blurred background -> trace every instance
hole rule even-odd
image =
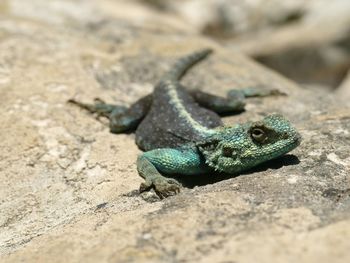
[[[263,64],[281,73],[291,79],[306,87],[314,87],[337,91],[339,93],[349,93],[350,87],[350,77],[348,73],[350,62],[350,0],[286,0],[282,1],[278,0],[180,0],[176,1],[168,0],[134,0],[138,3],[167,14],[176,16],[181,19],[199,34],[205,35],[218,41],[230,49],[242,52]]]

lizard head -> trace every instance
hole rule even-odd
[[[250,122],[230,127],[219,128],[217,133],[210,137],[206,140],[197,144],[198,149],[203,155],[206,161],[207,165],[216,170],[221,172],[233,174],[249,169],[259,164],[283,155],[297,147],[301,141],[301,137],[294,127],[282,115],[272,114],[257,122]]]

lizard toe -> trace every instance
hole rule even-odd
[[[148,181],[141,183],[139,188],[139,192],[141,193],[147,191],[151,189],[153,185],[152,182],[146,182]]]
[[[180,192],[180,185],[176,180],[169,178],[161,180],[154,182],[154,186],[156,191],[159,195],[161,198],[165,198],[169,196],[175,195]]]

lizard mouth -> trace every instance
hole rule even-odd
[[[279,148],[281,149],[279,153],[272,154],[274,153],[272,152],[270,153],[266,159],[266,161],[273,159],[276,157],[283,155],[289,152],[298,147],[301,143],[302,139],[301,135],[297,132],[295,132],[291,138],[287,139],[283,145]]]
[[[295,136],[294,143],[297,145],[295,146],[299,146],[300,145],[302,140],[302,136],[298,133],[297,132]]]
[[[232,174],[240,173],[241,172],[257,165],[276,158],[285,154],[291,151],[301,144],[302,138],[300,134],[296,131],[289,135],[286,139],[280,140],[277,145],[270,144],[264,149],[249,149],[248,151],[244,151],[238,156],[234,156],[232,153],[230,157],[221,154],[221,152],[214,150],[218,147],[211,145],[201,149],[202,154],[206,155],[206,162],[208,166],[212,168],[216,171]]]
[[[290,149],[289,151],[295,148],[301,144],[302,139],[301,135],[297,132],[295,132],[294,136],[291,138],[293,138],[291,143],[290,144]]]

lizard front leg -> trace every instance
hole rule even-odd
[[[140,184],[140,193],[150,190],[152,187],[160,198],[164,198],[175,194],[180,191],[180,184],[176,180],[171,178],[167,178],[161,175],[152,162],[147,158],[141,155],[137,161],[137,168],[139,175],[145,179],[145,182]]]
[[[172,175],[178,174],[189,175],[207,172],[207,168],[204,161],[201,156],[195,148],[188,147],[179,149],[167,148],[156,149],[146,152],[140,155],[137,160],[137,168],[139,175],[145,179],[145,182],[140,185],[140,192],[144,192],[153,188],[160,198],[164,198],[175,194],[179,192],[181,185],[174,179],[165,177],[161,174]]]

